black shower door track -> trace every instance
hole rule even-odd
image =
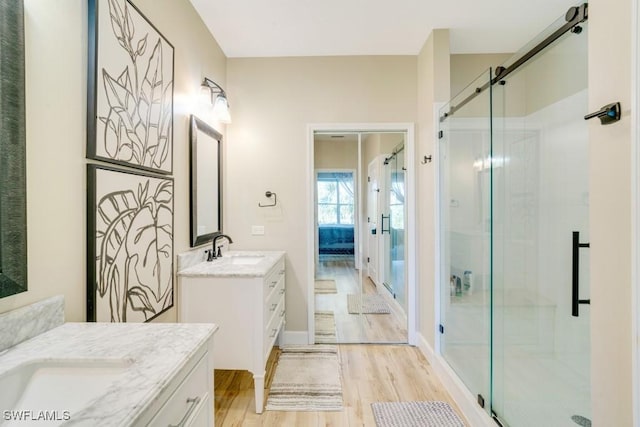
[[[505,78],[561,37],[566,33],[570,31],[578,33],[582,31],[578,25],[588,19],[588,2],[579,6],[575,6],[570,8],[565,15],[566,23],[530,50],[508,67],[499,66],[495,68],[495,76],[488,82],[484,85],[475,89],[475,91],[457,105],[452,105],[449,110],[440,117],[441,122],[463,107],[488,88],[504,80]]]

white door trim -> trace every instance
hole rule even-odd
[[[408,201],[407,206],[407,288],[408,300],[412,303],[407,305],[408,329],[408,344],[417,345],[416,325],[417,313],[416,282],[417,273],[416,252],[416,237],[417,233],[416,214],[416,178],[415,129],[414,123],[321,123],[307,125],[307,192],[306,196],[307,214],[307,256],[308,334],[308,344],[314,343],[315,329],[314,321],[315,301],[314,287],[315,219],[315,195],[314,187],[315,183],[314,144],[314,132],[406,132],[407,188]],[[358,245],[362,245],[363,240],[360,236]],[[361,234],[364,227],[360,227]]]
[[[355,266],[358,271],[359,269],[359,279],[360,291],[362,291],[362,274],[364,267],[363,262],[364,244],[365,246],[364,238],[366,234],[364,231],[367,227],[363,220],[362,202],[364,193],[363,192],[363,182],[362,178],[363,174],[362,155],[362,134],[358,132],[358,150],[357,171],[354,176],[357,174],[357,181],[354,181],[354,187],[357,191],[356,195],[357,197],[354,201],[356,204],[355,208],[356,212],[355,221],[357,228],[355,229],[354,242],[356,246],[355,255]],[[361,242],[361,238],[364,240]]]
[[[367,249],[366,253],[367,259],[367,273],[377,289],[379,285],[378,274],[378,239],[377,228],[378,204],[379,198],[378,192],[371,191],[372,186],[371,177],[375,178],[374,182],[378,185],[378,175],[376,158],[366,165],[367,182],[363,182],[363,187],[366,185],[367,202],[366,211],[363,211],[363,217],[367,217],[365,237],[362,245],[366,245]],[[372,234],[371,222],[376,224],[376,234]],[[372,214],[370,208],[374,209]],[[375,203],[371,202],[375,199]]]
[[[632,325],[632,357],[633,415],[634,425],[640,425],[640,352],[638,335],[640,331],[640,149],[638,145],[640,141],[640,112],[638,108],[640,104],[640,83],[638,79],[640,72],[640,7],[639,0],[632,0],[632,65],[631,84],[632,88],[631,99],[631,131],[632,135],[631,142],[631,193],[632,246],[631,250],[632,256],[631,263],[632,269],[631,273],[632,311],[633,320]]]
[[[439,102],[433,104],[433,123],[437,124],[435,131],[435,141],[432,159],[435,188],[434,195],[434,215],[435,221],[434,228],[435,232],[434,253],[435,257],[434,262],[434,299],[435,303],[434,310],[434,325],[435,329],[434,334],[434,349],[437,355],[441,355],[440,335],[439,326],[442,322],[441,303],[442,291],[441,287],[442,283],[442,238],[441,228],[442,224],[441,211],[441,198],[440,165],[440,140],[438,136],[440,129],[440,120],[439,111],[447,104],[444,102]]]

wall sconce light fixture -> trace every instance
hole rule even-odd
[[[213,111],[214,119],[223,123],[230,123],[231,119],[229,111],[229,106],[225,91],[216,83],[205,77],[201,85],[201,89],[208,99],[207,101],[213,105]]]

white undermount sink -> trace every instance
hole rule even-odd
[[[38,425],[48,426],[59,425],[62,421],[65,412],[72,414],[85,407],[91,401],[104,393],[113,382],[123,377],[132,362],[127,360],[48,360],[41,359],[30,361],[14,368],[0,376],[0,409],[12,411],[57,411],[58,420],[38,421]],[[24,421],[9,421],[2,426],[24,425]]]
[[[264,260],[264,255],[233,255],[231,258],[231,263],[237,265],[254,265]]]

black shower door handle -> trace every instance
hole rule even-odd
[[[579,304],[590,304],[590,299],[581,300],[579,297],[579,268],[580,248],[590,248],[590,243],[580,243],[580,233],[577,231],[573,231],[572,258],[572,316],[577,317],[579,316]]]
[[[386,216],[383,213],[381,216],[381,234],[384,234],[386,231],[388,235],[389,233],[390,235],[390,215]],[[385,231],[384,225],[384,221],[385,219],[389,220],[389,224],[388,222],[389,227]]]

